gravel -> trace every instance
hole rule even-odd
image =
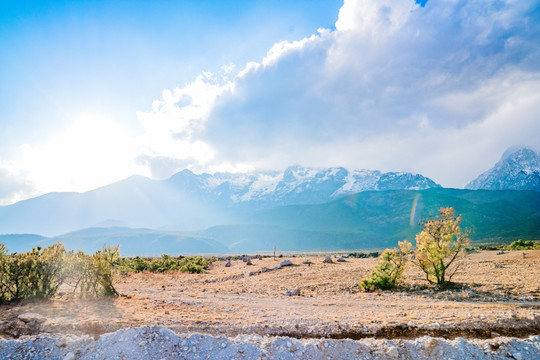
[[[504,337],[482,340],[459,338],[448,340],[426,336],[415,339],[396,339],[392,340],[374,339],[351,340],[311,339],[296,339],[288,337],[270,337],[255,335],[241,335],[231,338],[193,333],[178,334],[162,326],[146,326],[125,329],[103,335],[96,340],[89,336],[59,335],[43,334],[36,336],[23,336],[16,340],[8,340],[0,339],[0,359],[59,359],[64,360],[87,359],[272,359],[433,359],[464,359],[468,358],[483,359],[540,359],[540,336],[536,335],[523,339]]]

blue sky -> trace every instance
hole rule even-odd
[[[185,168],[198,172],[280,169],[292,164],[319,167],[333,166],[419,172],[446,186],[461,187],[495,163],[507,147],[519,144],[538,150],[540,134],[540,6],[538,1],[429,1],[422,7],[412,1],[308,1],[3,1],[0,5],[0,205],[51,191],[84,191],[137,173],[161,179]]]

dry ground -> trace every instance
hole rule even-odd
[[[3,320],[4,337],[10,334],[8,323],[22,313],[31,312],[43,315],[48,319],[41,327],[42,332],[81,333],[97,335],[123,328],[153,324],[166,326],[177,332],[195,331],[232,336],[244,333],[256,333],[262,335],[287,335],[296,337],[359,338],[375,336],[383,338],[414,337],[428,334],[435,336],[454,337],[524,336],[540,334],[540,251],[526,251],[524,259],[521,250],[498,255],[493,250],[468,254],[454,280],[464,287],[448,291],[438,291],[426,286],[423,275],[418,269],[411,267],[406,271],[406,288],[395,292],[364,293],[356,284],[369,273],[377,259],[347,259],[345,263],[322,264],[323,256],[254,259],[252,267],[239,260],[232,262],[232,267],[226,269],[224,261],[216,261],[205,274],[168,273],[164,274],[139,273],[120,278],[116,286],[122,297],[114,299],[74,299],[65,294],[51,301],[27,302],[0,306],[0,325]],[[272,268],[285,259],[290,259],[296,265],[268,272],[257,272],[264,267]],[[285,296],[285,291],[301,287],[301,296]],[[314,263],[310,266],[302,263],[308,259]]]

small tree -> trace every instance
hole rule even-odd
[[[367,291],[373,291],[377,289],[385,290],[394,288],[399,285],[400,281],[402,280],[403,274],[407,264],[407,256],[410,252],[412,247],[411,243],[404,241],[399,243],[399,248],[387,249],[379,256],[376,267],[372,271],[369,277],[362,280],[360,286]]]
[[[459,225],[461,221],[461,215],[456,217],[453,207],[443,208],[439,208],[439,215],[422,222],[423,229],[420,233],[416,235],[416,243],[417,249],[413,263],[420,267],[425,274],[427,282],[443,285],[450,282],[459,267],[457,260],[462,251],[469,243],[470,230],[462,231]]]

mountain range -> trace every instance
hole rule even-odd
[[[467,190],[445,189],[430,179],[419,174],[357,170],[350,171],[343,168],[315,169],[292,166],[281,172],[273,171],[233,174],[229,173],[197,174],[184,170],[165,180],[153,180],[140,176],[134,176],[113,184],[84,193],[52,193],[0,208],[0,235],[0,242],[5,243],[11,251],[25,251],[33,246],[62,241],[69,249],[95,251],[105,244],[122,244],[123,255],[147,254],[214,253],[260,251],[269,251],[275,246],[282,250],[311,250],[377,248],[392,246],[400,239],[412,240],[419,230],[418,221],[434,215],[440,206],[453,206],[463,217],[463,226],[475,228],[472,241],[504,241],[540,238],[540,197],[538,155],[529,149],[521,148],[506,152],[494,168],[484,173],[470,183]]]
[[[51,193],[11,205],[0,207],[0,233],[35,233],[43,235],[56,235],[88,227],[110,225],[191,231],[221,224],[241,223],[252,212],[285,205],[322,203],[361,191],[374,190],[380,191],[398,189],[419,190],[441,186],[424,176],[407,173],[384,173],[366,170],[349,171],[343,168],[335,168],[320,170],[292,166],[281,172],[272,172],[197,174],[184,170],[165,180],[153,180],[137,175],[107,186],[83,193]]]

